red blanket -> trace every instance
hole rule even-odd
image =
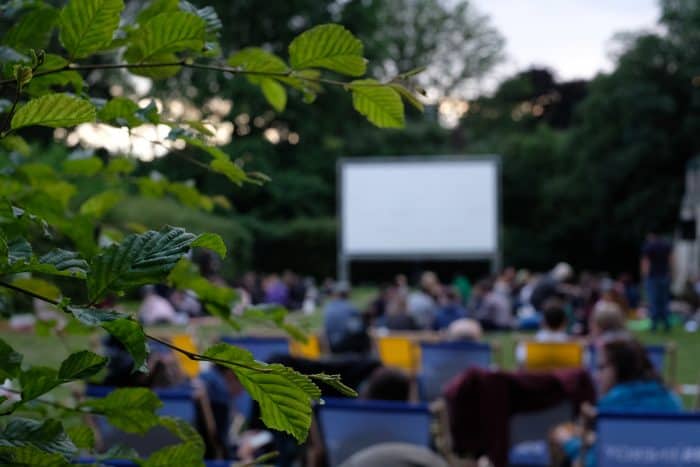
[[[545,372],[515,372],[491,371],[473,368],[467,371],[450,382],[444,393],[447,402],[453,446],[457,454],[474,456],[487,455],[496,467],[505,467],[508,461],[509,441],[509,418],[512,414],[542,410],[558,404],[569,399],[577,410],[583,401],[594,402],[595,392],[592,380],[585,370],[580,369]]]

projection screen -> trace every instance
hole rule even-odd
[[[348,263],[353,260],[409,259],[438,260],[486,259],[492,261],[492,268],[497,268],[500,257],[499,228],[499,174],[500,160],[498,156],[443,156],[435,157],[360,158],[340,159],[338,167],[338,185],[340,220],[339,245],[339,276],[348,279]]]

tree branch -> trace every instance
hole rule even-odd
[[[19,80],[10,80],[16,82],[16,90],[12,105],[9,111],[6,115],[0,127],[0,137],[5,136],[6,132],[6,127],[9,131],[11,123],[11,120],[14,113],[17,105],[21,96],[21,86]]]
[[[230,365],[263,373],[271,372],[272,370],[250,366],[243,363],[210,357],[185,350],[157,337],[144,333],[145,337],[152,341],[157,342],[169,348],[186,356],[193,361],[207,361],[224,365]],[[59,302],[35,293],[29,290],[18,287],[0,280],[0,287],[4,287],[46,302],[54,305],[59,306]]]

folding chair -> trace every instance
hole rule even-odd
[[[326,399],[324,404],[318,406],[317,417],[322,440],[330,467],[338,466],[353,454],[369,446],[387,442],[402,442],[430,448],[431,436],[431,415],[426,404],[411,404],[400,402],[355,400],[351,399]]]
[[[676,376],[676,361],[677,357],[675,344],[671,343],[666,344],[646,345],[644,347],[651,362],[658,374],[670,385],[675,384]],[[586,358],[589,370],[592,374],[595,371],[597,358],[595,347],[589,345],[586,350],[587,356]]]
[[[179,364],[183,371],[188,377],[192,378],[198,375],[200,370],[198,362],[189,358],[185,355],[177,351],[175,354]],[[197,353],[197,347],[191,335],[187,334],[177,334],[170,337],[170,340],[173,345],[190,352]]]
[[[545,467],[550,465],[550,459],[547,438],[550,430],[556,425],[574,420],[574,407],[570,401],[564,401],[559,404],[537,412],[518,413],[511,416],[509,422],[510,439],[509,466],[514,467]]]
[[[97,416],[96,422],[103,444],[107,447],[119,444],[134,448],[141,456],[146,456],[163,447],[178,443],[180,439],[163,427],[155,427],[143,436],[124,432],[112,426],[105,417]],[[158,414],[162,416],[170,416],[180,418],[194,426],[196,419],[196,403],[192,389],[188,387],[184,388],[160,389],[154,391],[164,405],[159,409]],[[85,395],[89,397],[104,397],[117,388],[107,386],[87,385]]]
[[[448,342],[434,343],[420,342],[420,370],[418,376],[419,393],[422,401],[433,401],[439,397],[445,384],[455,376],[472,367],[489,368],[492,360],[492,348],[488,343],[466,342]]]
[[[700,413],[624,413],[602,412],[598,415],[595,451],[598,467],[629,467],[652,466],[657,467],[700,466]]]
[[[275,355],[287,355],[291,352],[288,339],[284,337],[269,337],[247,336],[236,337],[228,336],[224,336],[221,340],[225,343],[243,348],[251,352],[256,360],[266,362]]]
[[[417,372],[420,360],[420,348],[417,343],[405,336],[387,335],[389,336],[379,336],[376,340],[376,346],[380,359],[384,365],[395,367],[405,370],[411,374],[415,374]]]
[[[584,347],[578,342],[546,342],[524,341],[521,344],[523,345],[526,353],[523,367],[528,370],[546,370],[572,368],[578,368],[583,366]]]
[[[320,358],[321,354],[321,349],[319,337],[313,334],[308,336],[306,343],[295,341],[290,341],[290,350],[292,355],[314,360]]]

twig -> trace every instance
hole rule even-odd
[[[151,340],[159,343],[186,356],[193,361],[208,361],[213,363],[217,363],[225,365],[230,365],[263,373],[267,373],[273,371],[269,369],[251,366],[243,363],[221,359],[214,357],[210,357],[183,349],[157,337],[144,333],[145,337]],[[35,293],[29,290],[18,287],[0,280],[0,287],[8,288],[54,305],[58,306],[59,302]]]
[[[84,410],[80,408],[67,406],[56,402],[38,398],[27,401],[21,400],[23,406],[24,405],[29,402],[38,402],[47,405],[51,406],[58,409],[86,414],[94,414],[95,412],[91,410]],[[21,395],[23,393],[19,390],[8,388],[0,388],[0,391],[3,391],[15,394]]]
[[[0,126],[0,137],[5,135],[5,128],[10,129],[11,119],[15,111],[17,105],[21,96],[21,86],[19,80],[14,80],[17,84],[14,99],[11,107],[9,111],[4,118],[3,122]]]

